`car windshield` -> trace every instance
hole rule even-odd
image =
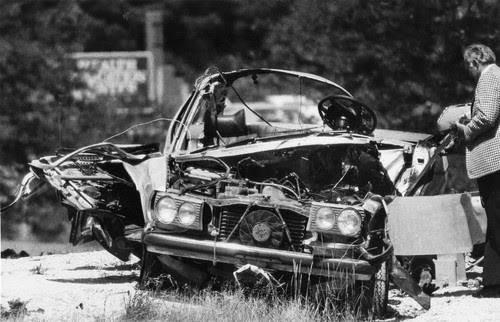
[[[345,94],[339,89],[329,84],[306,78],[289,75],[273,74],[255,74],[245,77],[241,77],[234,81],[232,85],[233,89],[229,89],[226,100],[226,107],[223,114],[230,115],[244,109],[247,124],[268,122],[277,128],[284,125],[288,129],[303,129],[304,125],[324,125],[318,112],[318,104],[320,100],[330,95]]]
[[[238,72],[216,75],[200,83],[198,90],[182,123],[186,125],[180,132],[178,143],[176,149],[180,151],[193,151],[208,147],[223,146],[251,139],[269,137],[324,126],[318,110],[318,103],[330,95],[351,95],[346,91],[334,83],[316,76],[283,71],[263,70],[244,70]]]

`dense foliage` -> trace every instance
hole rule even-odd
[[[165,32],[167,39],[167,48],[174,62],[179,60],[199,74],[208,63],[227,69],[248,66],[268,66],[306,71],[319,74],[336,81],[355,93],[356,97],[375,108],[384,127],[433,132],[435,117],[443,106],[469,101],[472,95],[473,85],[462,67],[461,49],[473,42],[482,42],[492,47],[496,52],[500,52],[500,5],[495,1],[422,1],[400,0],[373,1],[365,0],[337,0],[287,1],[271,0],[267,1],[220,1],[202,6],[199,1],[177,1],[166,5],[167,26]],[[221,7],[225,10],[214,10]]]
[[[13,193],[12,183],[18,181],[16,174],[24,171],[22,164],[35,157],[49,153],[61,146],[76,146],[96,142],[131,124],[135,120],[117,117],[112,102],[85,104],[74,102],[69,93],[80,85],[66,54],[77,51],[144,50],[144,11],[154,8],[164,11],[165,62],[175,66],[177,73],[191,83],[206,67],[214,65],[224,70],[246,67],[273,67],[300,70],[319,74],[336,81],[352,91],[360,99],[375,109],[383,127],[428,131],[432,131],[436,114],[446,105],[470,101],[474,86],[462,66],[461,50],[469,43],[480,42],[488,44],[500,55],[500,4],[493,0],[430,0],[422,1],[400,0],[308,0],[220,0],[216,1],[196,0],[3,0],[0,6],[0,203]]]
[[[117,119],[109,102],[87,104],[73,100],[70,92],[84,85],[75,77],[73,62],[68,57],[69,53],[87,50],[124,50],[137,48],[125,26],[119,24],[113,20],[113,13],[122,2],[116,1],[106,8],[104,0],[95,8],[85,1],[67,1],[7,0],[0,3],[0,203],[5,204],[13,195],[22,175],[27,171],[26,162],[37,157],[51,153],[59,147],[71,147],[98,142],[121,128],[130,121]],[[60,233],[64,226],[64,214],[53,193],[47,193],[27,204],[22,204],[12,211],[2,215],[2,235],[9,236],[14,223],[28,222],[28,231],[52,238]],[[102,43],[109,44],[111,38],[116,42],[109,47],[98,47]],[[37,209],[36,214],[31,213],[32,209]]]

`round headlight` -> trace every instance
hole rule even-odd
[[[341,233],[345,235],[355,235],[360,232],[361,226],[361,218],[357,211],[349,208],[342,211],[339,215],[337,221],[337,225]]]
[[[169,198],[162,198],[157,202],[155,211],[157,220],[164,224],[169,224],[173,222],[177,213],[177,208],[176,204],[174,200]]]
[[[183,203],[179,209],[178,216],[178,218],[180,223],[185,226],[189,226],[193,224],[195,222],[197,213],[196,215],[195,207],[190,203]]]
[[[316,214],[316,225],[318,229],[325,230],[329,230],[333,228],[335,223],[335,215],[333,209],[329,208],[320,208]]]

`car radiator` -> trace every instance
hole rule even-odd
[[[280,210],[280,213],[284,220],[290,234],[291,244],[284,242],[281,248],[287,248],[287,246],[292,246],[296,250],[301,249],[306,232],[307,218],[292,211],[286,210]],[[246,205],[236,206],[222,208],[222,211],[219,224],[219,231],[218,240],[223,241],[228,238],[240,220],[246,209]],[[231,241],[239,240],[239,230],[237,228],[231,237]],[[285,236],[284,240],[288,240],[285,231]]]

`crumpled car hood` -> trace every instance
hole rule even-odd
[[[258,141],[242,145],[227,147],[222,146],[217,148],[204,150],[204,151],[187,154],[180,153],[172,154],[172,158],[179,158],[183,160],[196,159],[202,156],[220,158],[270,151],[276,151],[304,147],[323,146],[346,145],[364,145],[368,144],[372,141],[377,140],[392,146],[390,149],[385,149],[380,151],[380,160],[393,182],[395,181],[400,171],[404,164],[403,155],[403,150],[409,143],[391,138],[392,132],[400,132],[396,131],[385,130],[384,134],[384,138],[351,134],[325,135],[315,134],[298,137],[292,137],[284,139],[279,139],[262,141]],[[417,137],[413,136],[405,137],[409,142]],[[428,135],[417,133],[420,136],[428,137]]]

